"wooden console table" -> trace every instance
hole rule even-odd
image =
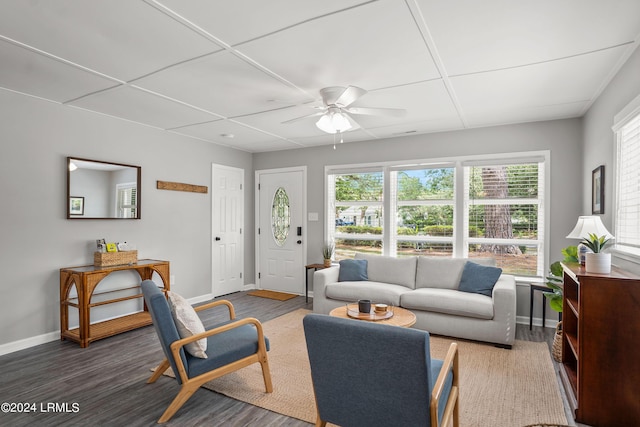
[[[151,279],[154,273],[159,275],[164,285],[163,292],[170,291],[169,261],[143,259],[134,264],[103,267],[92,266],[94,265],[64,268],[60,269],[60,318],[61,340],[67,339],[79,343],[82,348],[87,347],[90,342],[148,325],[152,323],[151,317],[144,304],[144,310],[140,312],[97,323],[91,324],[90,313],[92,307],[106,305],[143,297],[141,291],[135,294],[92,303],[92,297],[96,288],[101,281],[114,271],[134,270],[140,275],[140,281]],[[79,327],[69,330],[69,307],[78,308]],[[100,294],[140,288],[139,284],[106,292]],[[70,297],[70,291],[75,285],[77,292],[77,297]]]

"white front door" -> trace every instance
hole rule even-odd
[[[244,207],[244,170],[220,165],[212,164],[212,293],[214,297],[240,291],[243,289],[244,254],[243,235]]]
[[[306,232],[303,220],[305,214],[304,195],[304,190],[306,183],[306,168],[294,168],[284,170],[256,172],[258,184],[258,258],[257,280],[259,288],[289,293],[304,294],[304,268],[305,246],[304,238]]]

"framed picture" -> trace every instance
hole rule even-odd
[[[601,165],[592,171],[592,214],[604,214],[604,165]]]
[[[70,215],[84,215],[84,197],[70,197],[69,200],[69,209]]]

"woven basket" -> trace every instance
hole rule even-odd
[[[552,346],[552,355],[555,361],[561,363],[562,361],[562,323],[561,321],[557,323],[556,330]]]
[[[107,266],[124,265],[133,264],[137,263],[137,250],[130,250],[132,251],[109,252],[104,253],[100,252],[94,252],[94,266],[102,267]]]

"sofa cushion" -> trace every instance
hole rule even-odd
[[[404,308],[411,310],[418,310],[442,313],[459,316],[483,319],[492,319],[494,315],[493,299],[481,294],[461,292],[456,290],[433,288],[420,288],[401,295],[400,305]]]
[[[368,280],[367,271],[367,267],[368,261],[364,259],[348,259],[346,260],[341,260],[339,263],[340,265],[338,281],[342,282],[345,281],[361,281]]]
[[[355,259],[364,259],[368,261],[367,272],[370,281],[394,284],[404,286],[415,290],[416,263],[417,261],[415,257],[400,258],[385,256],[356,253]]]
[[[501,268],[480,265],[470,261],[465,264],[459,286],[458,290],[464,292],[481,294],[491,297],[493,289],[502,272]]]
[[[325,286],[325,296],[331,299],[348,302],[354,302],[360,299],[369,299],[374,303],[382,303],[396,306],[400,305],[400,296],[404,293],[412,291],[405,286],[369,281],[356,281],[354,282],[338,282],[330,283]]]
[[[417,258],[416,280],[416,289],[421,288],[429,288],[458,289],[464,267],[468,259],[464,258],[426,257],[421,256]],[[473,258],[473,262],[478,264],[491,266],[495,265],[495,260],[491,258]]]

